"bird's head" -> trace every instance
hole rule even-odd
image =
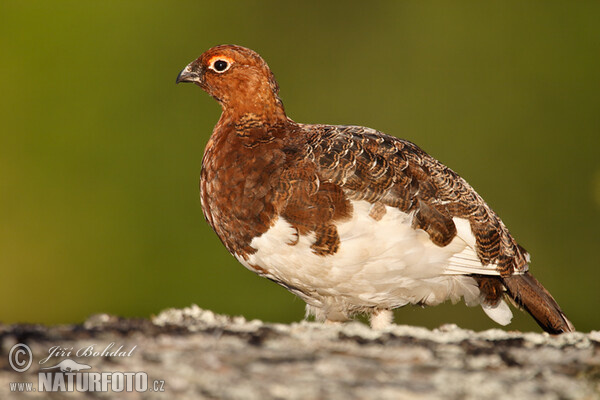
[[[195,83],[221,103],[224,109],[230,108],[239,111],[265,112],[270,108],[274,107],[283,110],[282,103],[278,96],[279,89],[276,81],[266,62],[256,52],[244,47],[233,45],[220,45],[210,49],[185,67],[177,77],[176,83],[185,82]]]

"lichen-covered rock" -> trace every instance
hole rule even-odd
[[[92,366],[91,372],[142,371],[147,373],[152,386],[153,380],[164,381],[164,392],[103,392],[101,398],[121,398],[126,394],[132,398],[225,399],[401,399],[600,399],[600,332],[563,334],[559,336],[491,330],[478,333],[447,325],[434,330],[405,326],[394,326],[382,331],[374,331],[360,323],[329,325],[305,322],[288,325],[266,323],[219,315],[193,306],[180,310],[166,310],[151,320],[118,318],[106,315],[93,316],[81,326],[61,326],[49,327],[26,325],[0,326],[2,353],[0,364],[0,398],[46,398],[50,393],[33,392],[19,393],[11,392],[10,382],[33,382],[36,389],[40,367],[55,365],[64,358]],[[13,372],[7,355],[16,343],[25,343],[31,348],[34,359],[30,369],[22,373]],[[76,357],[74,352],[93,344],[98,351],[105,349],[111,342],[113,351],[120,346],[131,355]],[[44,366],[39,363],[54,345],[72,351],[71,357],[53,357]]]

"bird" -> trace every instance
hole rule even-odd
[[[501,325],[509,324],[513,316],[507,301],[529,313],[544,331],[553,334],[575,331],[574,327],[552,296],[529,271],[530,255],[511,235],[500,218],[462,177],[411,142],[362,126],[297,123],[287,116],[280,96],[278,83],[266,62],[253,50],[238,45],[219,45],[209,49],[185,67],[177,76],[176,83],[194,83],[219,102],[223,111],[206,145],[202,161],[200,184],[201,205],[205,219],[228,250],[246,268],[284,287],[306,302],[306,316],[325,323],[340,323],[361,315],[368,316],[372,329],[387,329],[393,322],[393,310],[406,305],[434,306],[449,300],[455,303],[462,299],[469,307],[479,305],[492,320]]]

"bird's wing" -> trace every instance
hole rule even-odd
[[[412,215],[412,228],[425,230],[432,242],[441,247],[452,246],[456,247],[446,273],[451,274],[478,274],[506,276],[527,270],[528,254],[514,240],[500,219],[466,181],[453,171],[410,142],[396,138],[368,128],[356,126],[306,125],[310,156],[318,167],[319,180],[341,187],[345,195],[352,201],[365,200],[373,204],[380,203]],[[460,238],[464,246],[456,246],[455,236]]]

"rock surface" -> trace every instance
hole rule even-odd
[[[0,399],[84,397],[85,393],[48,393],[37,390],[40,368],[51,367],[66,358],[93,367],[86,372],[146,372],[150,385],[145,392],[105,392],[86,395],[103,398],[250,399],[600,399],[600,332],[564,334],[560,336],[532,333],[519,333],[491,330],[478,333],[447,325],[435,330],[405,326],[394,326],[384,331],[375,331],[357,322],[340,325],[326,325],[304,322],[289,325],[265,323],[220,315],[193,306],[180,310],[167,310],[151,320],[119,318],[103,314],[94,316],[83,324],[66,326],[0,325],[2,356],[0,363]],[[10,350],[18,343],[27,344],[34,355],[31,367],[23,373],[14,372],[9,361]],[[120,345],[123,355],[78,357],[76,351],[94,345],[94,351],[102,352],[111,343],[115,343],[107,352],[116,351]],[[11,391],[11,382],[33,382],[33,392]],[[54,357],[40,365],[53,346],[60,346],[66,357]],[[154,391],[162,384],[153,385],[155,380],[164,381],[163,392]],[[52,374],[55,383],[59,375],[69,375],[56,369]],[[23,362],[25,355],[21,354],[16,361]]]

